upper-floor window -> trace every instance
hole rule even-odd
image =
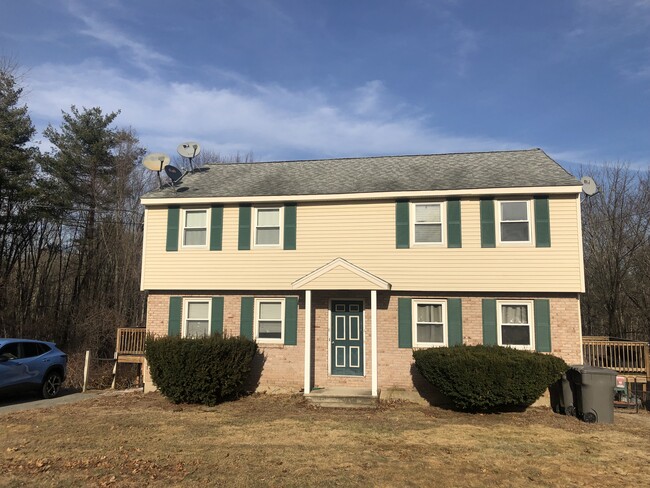
[[[280,247],[282,243],[282,207],[259,207],[254,209],[255,222],[254,223],[254,245],[257,247]]]
[[[201,300],[197,299],[185,300],[185,308],[183,330],[182,337],[194,338],[208,336],[210,333],[210,312],[211,302],[207,299]]]
[[[414,347],[430,347],[445,346],[447,343],[447,337],[446,302],[443,300],[413,300],[413,337],[415,338]]]
[[[534,340],[533,319],[532,315],[533,307],[532,301],[497,301],[497,319],[498,323],[497,332],[499,345],[522,349],[534,349]]]
[[[203,209],[201,210],[184,210],[182,236],[183,247],[205,247],[207,244],[207,210]]]
[[[499,201],[499,239],[501,243],[531,243],[530,206],[530,202],[527,200],[519,201]]]
[[[442,244],[444,239],[443,226],[443,203],[425,202],[421,203],[412,203],[413,224],[412,233],[412,240],[413,244]]]
[[[261,342],[283,342],[284,336],[284,299],[280,298],[255,299],[255,338]]]

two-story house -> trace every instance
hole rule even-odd
[[[413,388],[412,349],[462,344],[494,344],[552,353],[573,364],[581,361],[580,295],[584,290],[580,202],[581,183],[539,149],[516,151],[209,165],[185,177],[179,189],[166,188],[144,195],[145,217],[142,289],[148,292],[147,331],[193,337],[216,332],[256,339],[264,358],[259,387],[309,392],[315,387],[351,386],[369,389],[375,397],[382,387]]]

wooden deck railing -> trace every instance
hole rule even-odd
[[[631,341],[611,340],[601,337],[591,337],[587,336],[583,338],[583,354],[585,364],[613,369],[623,375],[638,376],[645,376],[650,382],[650,364],[649,347],[648,343],[643,342]]]
[[[116,351],[118,354],[137,355],[143,355],[145,346],[146,332],[146,328],[117,328],[117,336]]]

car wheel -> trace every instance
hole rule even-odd
[[[44,399],[48,399],[56,397],[60,392],[62,384],[62,376],[57,372],[51,372],[47,374],[41,389],[41,395]]]

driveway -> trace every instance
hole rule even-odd
[[[45,408],[75,403],[98,396],[101,392],[99,391],[95,392],[79,393],[74,390],[64,390],[58,398],[44,400],[33,394],[16,395],[4,398],[0,398],[0,415],[26,410]]]

